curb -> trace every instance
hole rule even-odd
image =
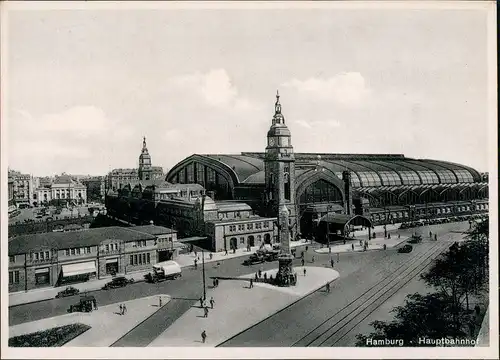
[[[318,291],[326,285],[326,283],[320,287],[305,294],[304,296],[300,297],[284,307],[277,311],[267,316],[261,320],[257,322],[243,330],[233,335],[222,342],[216,345],[215,346],[215,347],[219,347],[229,341],[250,329],[253,328],[263,322],[267,320],[273,316],[280,313],[285,310],[292,306],[298,302],[310,296]],[[329,282],[330,284],[335,282],[340,277],[337,277],[337,278]]]

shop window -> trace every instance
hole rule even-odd
[[[130,257],[129,261],[130,265],[134,265],[134,256],[132,255],[130,255]]]
[[[71,250],[71,255],[75,255],[75,250],[73,247]]]
[[[70,250],[68,249],[65,250],[66,256],[69,256],[70,254]]]
[[[147,264],[150,264],[150,253],[145,254],[147,255]]]
[[[86,253],[90,254],[91,252],[91,248],[90,247],[86,247]]]
[[[137,255],[134,255],[134,264],[137,265],[138,264],[138,260]]]
[[[19,279],[19,271],[10,271],[9,274],[9,283],[10,285],[14,284],[18,284],[20,282]]]

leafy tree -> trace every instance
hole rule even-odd
[[[391,311],[395,313],[395,319],[388,323],[380,321],[375,321],[370,324],[376,330],[367,336],[361,334],[357,335],[357,339],[356,346],[371,346],[366,340],[402,339],[404,342],[404,346],[429,346],[424,344],[419,344],[419,338],[429,338],[438,339],[449,336],[458,337],[463,337],[467,333],[460,327],[456,328],[454,325],[454,318],[450,316],[452,304],[449,297],[441,293],[431,293],[424,295],[416,293],[407,296],[404,305],[396,307]],[[466,319],[462,316],[461,321],[464,325],[467,323]]]

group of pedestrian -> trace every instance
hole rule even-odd
[[[127,308],[125,304],[120,304],[119,307],[119,314],[121,315],[125,315],[127,312]]]
[[[219,283],[219,279],[218,278],[214,278],[213,281],[213,286],[214,288],[218,287]]]

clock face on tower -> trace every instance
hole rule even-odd
[[[275,139],[273,138],[269,138],[269,144],[270,146],[274,146],[275,144]]]

